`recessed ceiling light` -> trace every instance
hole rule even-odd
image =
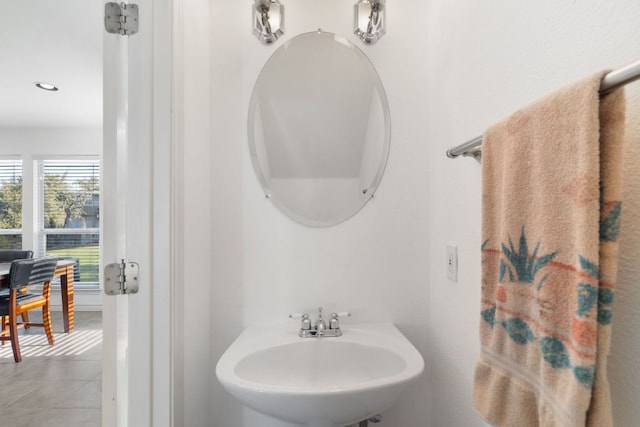
[[[41,82],[37,82],[39,83],[35,83],[35,86],[41,89],[49,91],[58,91],[59,89],[55,86],[52,84]]]

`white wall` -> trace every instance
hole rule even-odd
[[[100,155],[102,140],[102,128],[0,128],[0,155],[23,155],[27,156],[56,155]]]
[[[481,134],[488,125],[547,93],[601,69],[621,67],[640,58],[640,9],[636,0],[605,2],[596,0],[533,2],[524,0],[479,2],[472,0],[457,1],[431,0],[423,11],[428,30],[428,133],[424,141],[430,147],[428,167],[431,179],[430,222],[431,238],[431,308],[429,321],[431,354],[430,359],[432,396],[430,426],[482,426],[471,406],[471,391],[474,367],[479,353],[478,329],[480,288],[480,219],[481,185],[480,164],[470,159],[451,160],[445,157],[445,150]],[[618,426],[637,425],[640,414],[640,373],[638,332],[640,324],[640,288],[637,284],[640,268],[637,260],[640,253],[640,167],[640,83],[628,86],[629,145],[626,156],[626,178],[619,285],[614,313],[612,352],[609,363],[615,422]],[[457,243],[459,252],[459,281],[454,283],[447,281],[445,265],[447,243]]]
[[[102,128],[0,128],[0,156],[21,156],[23,163],[23,197],[28,200],[33,200],[34,178],[34,171],[33,160],[45,158],[51,158],[73,156],[99,156],[102,149]],[[102,293],[98,290],[84,290],[76,288],[74,302],[76,310],[100,310],[102,305]],[[61,304],[58,290],[53,290],[52,309],[57,310],[61,308]],[[34,237],[31,228],[25,227],[24,231],[23,242],[34,242]],[[23,215],[24,224],[33,223],[33,210],[24,210]],[[31,244],[25,243],[25,247],[36,247]]]
[[[375,46],[365,46],[352,35],[353,3],[340,0],[286,2],[286,35],[273,46],[263,46],[251,33],[251,1],[217,0],[211,2],[210,73],[211,97],[211,229],[210,280],[205,284],[211,291],[211,367],[215,364],[222,353],[247,325],[284,322],[294,331],[299,324],[286,318],[291,311],[313,311],[319,304],[332,311],[350,310],[354,316],[345,322],[393,321],[426,356],[428,346],[429,272],[429,178],[425,120],[426,102],[426,50],[417,42],[421,23],[416,12],[425,9],[417,0],[389,7],[387,35]],[[387,92],[391,111],[392,147],[387,170],[374,199],[354,217],[339,225],[326,228],[312,228],[300,225],[287,218],[267,200],[253,171],[248,150],[246,125],[249,100],[254,82],[267,59],[284,41],[300,33],[319,29],[347,37],[365,51],[377,69]],[[222,389],[214,377],[210,377],[212,392],[210,403],[211,425],[220,427],[241,426],[251,427],[284,426],[245,409]],[[398,408],[387,413],[381,426],[425,426],[429,402],[426,376]],[[205,154],[205,147],[193,147]]]
[[[172,92],[173,137],[177,137],[179,141],[173,148],[171,161],[176,174],[174,183],[179,189],[170,201],[174,205],[173,232],[172,241],[175,248],[171,256],[182,256],[176,262],[179,268],[173,272],[176,283],[172,301],[174,305],[174,326],[176,346],[172,361],[174,371],[172,394],[175,426],[206,426],[210,424],[211,393],[215,366],[211,359],[211,327],[212,319],[210,293],[216,283],[211,276],[211,261],[214,256],[211,245],[211,223],[215,221],[210,212],[212,169],[210,162],[210,136],[209,57],[209,0],[174,2],[173,15],[177,44],[172,51],[173,79],[177,84]]]
[[[184,303],[184,414],[185,426],[284,427],[244,408],[218,385],[213,370],[222,352],[248,324],[287,322],[286,314],[323,305],[329,310],[350,310],[354,315],[349,321],[393,320],[426,357],[427,374],[401,406],[387,413],[381,427],[482,426],[471,405],[473,371],[479,351],[478,329],[480,286],[480,165],[471,159],[449,160],[444,150],[481,134],[487,126],[531,101],[599,69],[619,67],[640,58],[640,11],[635,0],[618,0],[615,5],[594,0],[550,2],[443,0],[388,2],[388,34],[375,46],[364,46],[351,35],[352,3],[339,0],[286,2],[287,34],[273,46],[263,47],[250,33],[251,1],[226,0],[184,2],[185,62],[185,143],[183,149],[184,220],[183,241],[187,252]],[[392,146],[387,170],[374,200],[352,219],[334,227],[315,229],[293,223],[265,199],[251,165],[246,140],[246,115],[252,86],[264,62],[289,37],[319,28],[348,37],[366,52],[381,75],[391,106]],[[635,189],[640,177],[640,84],[628,87],[630,142],[626,157],[626,179],[620,275],[610,366],[616,426],[634,425],[639,418],[640,346],[636,331],[640,328],[640,288],[635,284],[640,268],[636,260],[640,254],[640,193]],[[446,280],[446,244],[459,245],[459,280],[455,283]]]

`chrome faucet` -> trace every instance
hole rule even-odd
[[[301,318],[301,326],[298,335],[303,338],[314,337],[338,337],[342,335],[339,323],[339,317],[348,317],[352,315],[348,312],[334,313],[331,314],[328,326],[322,316],[322,307],[318,307],[318,319],[312,324],[308,313],[300,314],[293,313],[288,316],[291,318]]]
[[[322,317],[322,307],[318,307],[318,317],[315,323],[314,322],[314,327],[317,336],[323,336],[326,329],[326,324],[323,318]]]

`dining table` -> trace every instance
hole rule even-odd
[[[70,259],[58,260],[54,276],[54,278],[59,276],[62,304],[64,332],[69,333],[73,331],[74,327],[74,269],[75,261]],[[0,288],[7,288],[11,262],[0,263]]]

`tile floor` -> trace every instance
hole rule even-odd
[[[21,363],[14,363],[10,342],[0,346],[0,382],[2,389],[0,396],[0,425],[16,427],[93,427],[101,424],[102,312],[75,312],[75,331],[66,335],[62,331],[62,318],[60,312],[52,312],[53,325],[56,342],[55,346],[48,346],[43,328],[32,328],[20,331],[21,335],[20,340],[23,359]],[[37,310],[30,316],[35,322],[38,317]]]

